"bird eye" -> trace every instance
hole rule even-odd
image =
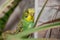
[[[27,17],[26,15],[25,17]]]

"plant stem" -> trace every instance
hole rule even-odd
[[[36,25],[44,9],[48,1],[49,0],[46,0],[39,14],[38,15],[38,16],[35,23],[33,27],[36,27]]]

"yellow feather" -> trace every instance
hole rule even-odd
[[[29,16],[25,19],[28,21],[32,21],[33,19],[34,18],[30,15],[27,15]]]
[[[26,21],[29,21],[27,22],[32,21],[34,20],[34,14],[35,12],[33,8],[29,8],[28,10],[28,14],[26,18],[25,17]]]

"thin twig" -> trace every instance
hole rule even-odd
[[[46,0],[39,14],[38,15],[38,16],[35,23],[33,27],[35,27],[43,11],[48,1],[49,0]]]

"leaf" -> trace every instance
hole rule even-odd
[[[8,35],[7,39],[18,38],[19,39],[20,38],[25,39],[21,37],[23,37],[35,32],[45,30],[52,28],[55,28],[60,26],[60,21],[58,22],[56,22],[48,24],[43,25],[36,28],[29,29],[19,33],[15,35]]]
[[[14,0],[14,4],[13,5],[5,14],[3,18],[0,18],[0,31],[1,29],[3,33],[3,30],[7,21],[8,21],[9,17],[12,13],[21,0]],[[10,3],[9,0],[8,2]],[[10,0],[10,1],[11,1],[12,0]]]

